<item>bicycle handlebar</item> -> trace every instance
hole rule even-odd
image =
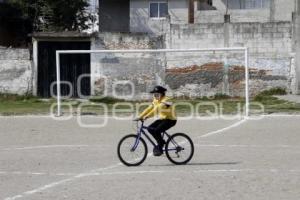
[[[133,121],[140,122],[138,121],[143,122],[146,120],[140,119],[134,119]]]

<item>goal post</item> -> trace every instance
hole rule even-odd
[[[117,53],[123,54],[146,53],[189,53],[212,52],[234,52],[238,51],[243,53],[244,59],[243,58],[244,63],[243,64],[245,68],[245,72],[244,76],[245,80],[245,116],[248,117],[249,115],[249,101],[250,103],[249,96],[249,68],[248,64],[249,60],[248,49],[247,47],[231,47],[227,48],[215,48],[193,49],[142,49],[120,50],[56,50],[56,86],[57,92],[56,96],[57,102],[57,116],[62,116],[61,108],[62,102],[61,104],[62,99],[61,92],[61,85],[63,81],[61,81],[60,67],[60,55],[71,54],[100,54]]]

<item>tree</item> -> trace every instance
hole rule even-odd
[[[33,31],[80,31],[88,28],[88,24],[91,19],[91,14],[87,13],[86,9],[89,5],[88,0],[9,0],[10,3],[23,11],[23,17],[31,21]]]
[[[93,19],[91,14],[86,12],[86,9],[89,5],[88,0],[7,0],[7,1],[0,3],[0,45],[11,46],[23,46],[30,42],[30,38],[28,38],[28,34],[33,32],[58,31],[81,31],[88,28]]]
[[[48,19],[48,24],[54,29],[61,31],[67,30],[72,31],[83,30],[88,28],[88,24],[87,24],[91,19],[91,14],[86,13],[86,9],[89,5],[87,1],[88,0],[47,0],[46,8],[46,12],[45,18],[47,23],[47,17]]]
[[[25,46],[28,41],[26,41],[28,33],[32,32],[32,24],[30,20],[27,19],[29,18],[24,17],[23,12],[20,8],[8,3],[0,3],[0,45],[9,46]]]

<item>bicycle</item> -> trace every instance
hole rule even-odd
[[[154,147],[157,144],[150,138],[149,134],[145,130],[150,129],[146,126],[144,126],[144,120],[139,120],[137,123],[137,134],[130,134],[125,136],[119,141],[118,146],[118,156],[121,162],[127,166],[137,166],[143,163],[147,156],[148,152],[148,148],[146,143],[142,136],[144,136]],[[176,133],[170,136],[167,132],[163,132],[162,135],[163,139],[167,138],[167,141],[163,149],[169,161],[177,165],[182,165],[188,163],[192,159],[194,152],[194,146],[193,142],[187,134],[183,133]],[[139,121],[142,123],[139,128]],[[179,159],[184,158],[181,160]]]

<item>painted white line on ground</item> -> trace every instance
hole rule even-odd
[[[5,198],[5,200],[13,200],[25,197],[29,195],[35,194],[48,189],[51,188],[70,182],[83,177],[91,176],[96,173],[102,171],[118,167],[119,166],[123,164],[121,163],[120,163],[104,168],[102,168],[96,169],[86,173],[81,173],[77,175],[67,179],[65,179],[55,182],[48,184],[32,190],[24,192],[25,193],[20,194],[10,197]],[[227,127],[214,131],[205,134],[199,137],[206,137],[223,132],[230,129],[238,126],[243,123],[248,119],[246,118],[242,120]],[[152,154],[153,153],[149,153],[148,156],[151,156]]]
[[[4,151],[21,150],[29,150],[42,149],[61,148],[83,148],[81,147],[91,148],[98,147],[96,148],[103,147],[107,147],[110,145],[46,145],[44,146],[34,146],[22,147],[4,148],[0,149],[0,151]],[[194,144],[194,146],[203,147],[224,147],[235,148],[233,147],[240,148],[300,148],[300,144],[299,146],[295,145],[250,145],[232,144]],[[147,155],[149,156],[153,155],[151,153]]]
[[[257,172],[286,173],[300,173],[300,169],[290,169],[286,170],[282,169],[204,169],[202,170],[195,170],[191,171],[183,170],[150,170],[130,171],[126,171],[104,172],[94,172],[82,174],[79,175],[74,173],[63,173],[53,174],[49,173],[31,172],[16,172],[0,171],[0,174],[8,174],[29,175],[43,175],[64,176],[75,176],[78,178],[86,177],[91,176],[115,175],[126,175],[143,174],[164,173],[164,174],[169,173],[180,173],[180,174],[184,173],[188,174],[193,173],[206,173],[213,172],[211,173],[232,172]],[[43,186],[40,190],[41,191],[59,184],[73,180],[74,179],[70,178],[68,179],[62,180],[53,184],[48,184],[47,187]],[[29,191],[25,194],[31,194],[35,193],[36,189],[32,191]],[[19,199],[23,195],[17,195]]]
[[[227,127],[214,131],[210,132],[200,136],[196,137],[197,138],[203,138],[208,137],[213,135],[218,134],[231,129],[236,127],[246,122],[247,120],[247,118],[244,118],[244,119],[233,124]]]
[[[145,174],[153,174],[164,173],[162,174],[171,173],[187,174],[196,173],[217,173],[236,172],[258,172],[277,173],[300,173],[300,169],[283,170],[281,169],[204,169],[202,170],[194,170],[190,171],[184,170],[158,170],[154,171],[150,170],[149,171],[145,170],[141,171],[123,171],[109,172],[97,173],[91,174],[91,176],[95,176],[112,175],[126,175]]]
[[[207,169],[209,170],[197,170],[193,172],[197,173],[201,173],[214,172],[218,173],[219,172],[261,172],[278,173],[288,173],[293,172],[300,173],[300,169],[289,170],[275,169],[217,169],[211,170]]]
[[[293,114],[295,115],[291,114],[272,114],[270,115],[260,115],[263,117],[300,117],[300,115],[298,114]]]
[[[101,148],[105,147],[106,148],[111,146],[109,145],[81,145],[77,144],[79,145],[50,145],[34,146],[17,147],[2,147],[2,149],[0,149],[1,152],[1,150],[3,151],[20,150],[26,150],[43,149],[60,148],[80,148],[84,147],[89,148],[93,147]]]
[[[27,191],[21,194],[20,194],[10,197],[5,198],[4,200],[13,200],[25,197],[29,195],[35,194],[53,187],[64,184],[68,182],[69,182],[73,181],[82,177],[90,176],[91,174],[110,169],[117,167],[122,164],[120,163],[118,163],[118,164],[103,168],[96,169],[91,171],[87,173],[81,173],[74,176],[70,178],[59,180],[61,181],[54,182],[40,187],[32,190]]]
[[[236,144],[232,145],[233,144],[229,145],[215,144],[194,144],[194,146],[203,147],[221,147],[238,148],[300,148],[300,144],[299,146],[295,145],[234,145]]]
[[[90,145],[44,145],[42,146],[37,146],[21,147],[9,148],[7,149],[14,150],[24,150],[39,149],[54,148],[74,148],[83,147],[87,147]]]
[[[74,176],[78,174],[76,173],[56,173],[40,172],[29,172],[13,171],[0,171],[0,175],[30,175],[43,176],[47,175],[45,176]]]
[[[287,170],[279,169],[232,169],[228,170],[209,170],[209,172],[250,172],[248,171],[257,172],[263,172],[280,173],[289,173],[293,172],[300,173],[300,169]],[[207,172],[204,170],[198,170],[198,172]]]
[[[83,148],[81,147],[91,148],[98,147],[96,148],[103,147],[107,147],[110,145],[47,145],[43,146],[36,146],[20,147],[6,148],[0,149],[0,151],[22,150],[29,150],[42,149],[61,148]],[[243,148],[300,148],[300,144],[299,146],[295,145],[249,145],[231,144],[194,144],[194,146],[203,147],[224,147],[235,148],[233,147],[240,148],[238,147]],[[148,156],[151,156],[151,154],[148,154]]]
[[[8,118],[6,119],[13,118],[51,118],[51,115],[10,115],[6,116],[0,115],[0,118]]]

